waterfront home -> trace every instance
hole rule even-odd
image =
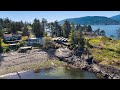
[[[22,36],[20,35],[18,35],[6,33],[5,32],[3,40],[6,41],[11,41],[20,40]]]
[[[30,38],[24,43],[28,46],[33,46],[37,44],[42,44],[42,37],[38,38]]]
[[[4,34],[4,40],[6,41],[10,41],[12,37],[12,34]]]
[[[97,37],[97,35],[93,32],[82,32],[82,34],[88,37],[93,38]]]

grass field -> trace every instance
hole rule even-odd
[[[94,56],[97,61],[101,64],[106,65],[111,65],[116,67],[120,67],[120,52],[119,54],[120,48],[120,40],[113,40],[106,37],[100,37],[96,38],[93,38],[89,39],[89,43],[93,46],[99,46],[103,48],[104,49],[96,48],[89,48],[90,52],[91,52],[92,56]]]

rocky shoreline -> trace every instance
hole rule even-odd
[[[120,69],[112,67],[113,66],[107,66],[101,65],[96,62],[95,61],[93,58],[87,59],[83,58],[85,59],[79,57],[72,54],[72,50],[70,50],[66,48],[67,49],[59,48],[60,49],[56,50],[55,56],[60,59],[60,60],[68,63],[68,65],[73,66],[71,67],[77,68],[88,71],[92,72],[99,76],[102,76],[99,78],[103,77],[101,78],[108,79],[120,79]]]
[[[107,79],[120,79],[120,69],[112,67],[113,66],[107,66],[101,65],[94,60],[94,58],[91,58],[87,59],[87,57],[82,58],[84,57],[82,56],[81,58],[73,54],[73,51],[67,48],[60,48],[56,49],[53,49],[45,51],[39,50],[40,49],[35,49],[31,50],[26,53],[20,53],[14,52],[6,54],[5,54],[0,58],[1,62],[0,69],[0,75],[7,74],[5,73],[10,73],[23,70],[28,70],[34,68],[48,67],[49,66],[63,65],[64,64],[59,61],[61,61],[65,62],[65,65],[75,68],[81,69],[87,71],[94,73],[100,77]],[[2,61],[2,57],[4,57],[3,59]]]
[[[14,52],[12,51],[8,53],[4,53],[0,54],[0,75],[2,75],[15,72],[27,70],[40,69],[48,67],[54,67],[58,66],[65,65],[65,63],[58,60],[58,58],[56,58],[47,53],[47,52],[40,49],[34,49],[30,50],[25,53],[19,53],[15,51]]]

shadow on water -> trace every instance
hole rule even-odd
[[[79,77],[82,78],[84,78],[84,73],[81,73],[82,71],[78,69],[71,68],[67,67],[64,68],[64,73],[68,74],[70,77],[75,79]],[[79,74],[79,72],[80,72],[80,73]]]
[[[33,70],[35,71],[32,72],[37,73],[39,73],[43,71],[49,71],[55,69],[51,67],[48,68],[40,69]]]

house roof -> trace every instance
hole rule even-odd
[[[13,35],[11,34],[4,34],[4,37],[11,37]]]

